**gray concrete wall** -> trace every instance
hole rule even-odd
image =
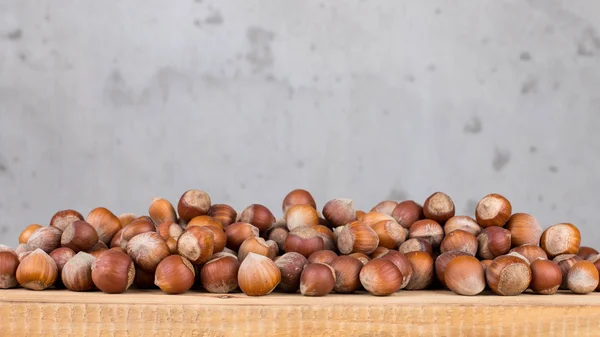
[[[56,210],[73,207],[84,213],[101,204],[117,212],[145,213],[152,197],[163,196],[174,201],[189,187],[207,190],[215,202],[229,203],[239,210],[253,202],[265,204],[280,213],[280,203],[286,192],[299,186],[311,190],[320,206],[333,197],[353,197],[364,210],[381,200],[412,198],[422,202],[429,194],[440,189],[453,196],[459,213],[472,214],[477,200],[489,192],[503,193],[512,201],[514,210],[533,213],[546,226],[567,220],[582,228],[584,244],[600,246],[600,232],[597,224],[600,150],[600,3],[596,1],[341,1],[189,1],[185,2],[143,1],[108,2],[3,0],[0,5],[0,242],[15,245],[20,230],[29,223],[47,223]]]

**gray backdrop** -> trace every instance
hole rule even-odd
[[[263,203],[281,215],[280,202],[288,191],[299,186],[311,190],[320,206],[333,197],[351,197],[365,210],[380,200],[412,198],[421,202],[434,191],[443,190],[454,198],[459,213],[472,215],[477,200],[489,192],[503,193],[512,201],[514,211],[531,212],[546,226],[560,222],[572,222],[582,229],[584,244],[600,246],[600,233],[597,229],[600,139],[600,3],[596,1],[301,1],[128,1],[122,2],[2,0],[0,8],[0,242],[14,246],[21,229],[32,222],[46,224],[57,209],[74,208],[85,214],[93,207],[103,205],[116,212],[145,213],[152,198],[159,195],[175,202],[184,190],[197,187],[210,193],[214,202],[229,203],[239,210],[251,203]]]

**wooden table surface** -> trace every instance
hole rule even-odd
[[[511,336],[600,336],[600,293],[577,295],[565,292],[550,296],[524,294],[514,297],[503,297],[487,294],[474,297],[459,296],[447,291],[402,291],[389,297],[376,297],[365,294],[343,295],[333,294],[318,298],[275,293],[261,297],[249,297],[242,294],[217,295],[191,291],[182,295],[167,295],[155,290],[148,291],[130,290],[123,294],[110,295],[97,292],[80,293],[58,290],[36,292],[22,289],[0,290],[0,336],[245,336]]]

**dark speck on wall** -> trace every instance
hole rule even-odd
[[[414,83],[415,82],[415,78],[412,74],[408,74],[405,78],[406,81],[410,83]]]
[[[436,8],[434,12],[436,15],[440,15],[442,12],[440,8]]]
[[[538,149],[537,148],[537,147],[532,145],[532,146],[529,147],[529,152],[532,153],[536,153]]]
[[[216,11],[206,18],[204,22],[207,24],[214,25],[219,25],[223,23],[224,19],[220,12]]]
[[[9,229],[8,226],[3,226],[1,230],[1,233],[5,234],[6,233],[7,233]]]
[[[256,176],[257,179],[263,179],[264,177],[265,176],[261,173],[258,173]]]
[[[492,165],[493,169],[497,172],[501,171],[509,162],[511,158],[511,153],[507,150],[496,147],[494,150],[493,160],[492,161]]]
[[[600,51],[600,37],[597,33],[593,28],[589,28],[584,31],[582,35],[577,44],[577,54],[582,57],[593,57],[596,53],[596,52]]]
[[[21,207],[24,209],[30,209],[30,203],[27,201],[22,201],[21,203]]]
[[[201,20],[197,19],[196,18],[193,22],[194,26],[199,27],[203,26],[202,25],[202,24]]]
[[[314,75],[312,79],[314,83],[315,82],[318,82],[319,81],[319,77],[316,75]]]
[[[552,165],[548,167],[548,170],[553,173],[557,173],[559,170],[559,168],[557,167],[558,166]]]
[[[121,145],[122,144],[122,140],[118,138],[117,138],[115,142],[117,146],[118,145]]]
[[[27,55],[25,53],[21,52],[20,54],[19,52],[19,58],[22,62],[26,62],[27,60]]]
[[[16,156],[13,156],[12,160],[14,161],[12,162],[19,163],[20,161],[20,157]]]
[[[32,179],[33,178],[37,177],[37,172],[36,171],[32,171],[30,175],[31,175]]]
[[[430,64],[427,66],[427,70],[432,72],[436,70],[436,68],[435,64]]]
[[[551,203],[551,210],[556,210],[557,209],[557,205],[553,203],[552,205]]]
[[[522,95],[526,95],[530,93],[535,93],[537,89],[537,79],[533,78],[528,79],[522,83],[521,87],[521,91],[520,91]]]
[[[463,128],[463,132],[465,133],[476,134],[480,133],[482,130],[482,123],[479,117],[477,116],[473,116],[470,120],[470,121],[465,124]]]
[[[311,42],[309,49],[310,47],[310,51],[314,52],[316,49],[316,44],[312,43]]]
[[[525,51],[523,53],[522,51],[519,57],[520,60],[525,62],[530,61],[532,57],[531,56],[529,52]]]
[[[388,200],[403,201],[408,199],[408,195],[407,192],[402,189],[396,188],[392,188],[389,193],[387,197]]]
[[[387,109],[383,109],[382,112],[382,113],[384,116],[388,116],[390,114],[388,110]]]
[[[242,189],[246,189],[246,184],[244,183],[240,183],[240,188]]]
[[[7,172],[8,169],[7,168],[5,165],[0,163],[0,172]]]
[[[544,201],[544,197],[542,195],[538,195],[538,200],[539,202],[543,202]]]
[[[299,168],[304,168],[305,164],[302,160],[298,160],[296,163],[296,167]]]
[[[11,40],[17,40],[21,39],[23,34],[21,29],[17,29],[15,30],[10,32],[5,36]]]

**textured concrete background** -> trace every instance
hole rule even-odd
[[[597,221],[600,153],[600,5],[599,1],[344,1],[192,1],[188,2],[140,1],[108,2],[3,0],[0,9],[0,242],[15,245],[20,230],[29,223],[47,223],[56,210],[73,207],[85,214],[100,204],[116,212],[145,213],[153,196],[163,196],[175,202],[184,190],[196,187],[210,192],[214,202],[229,203],[239,210],[253,202],[266,204],[280,215],[280,201],[289,190],[299,187],[310,189],[320,206],[333,197],[353,197],[364,210],[381,200],[411,198],[421,202],[431,193],[440,189],[453,196],[459,213],[472,215],[477,200],[491,191],[504,194],[512,201],[514,211],[532,212],[545,226],[568,220],[582,228],[584,244],[600,246],[600,232]]]

